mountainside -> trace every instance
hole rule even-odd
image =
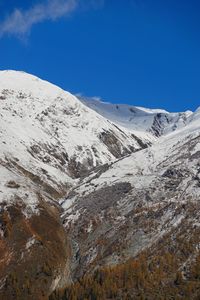
[[[200,109],[195,112],[171,113],[161,110],[152,110],[133,106],[108,104],[96,100],[80,99],[47,82],[26,73],[13,71],[0,71],[0,198],[0,299],[36,299],[47,299],[52,294],[51,299],[90,299],[89,291],[96,285],[101,292],[95,299],[186,299],[199,299],[200,289],[198,270],[193,268],[199,265],[200,225],[199,206],[200,186]],[[113,286],[109,288],[109,279],[112,273],[108,267],[113,269]],[[129,270],[136,281],[127,277]],[[103,267],[104,280],[98,270]],[[79,278],[79,283],[68,287]],[[178,275],[180,285],[176,286]],[[184,286],[188,289],[181,293]],[[60,292],[67,285],[67,290]],[[156,298],[159,291],[161,298]],[[169,286],[171,294],[167,295]],[[121,283],[116,282],[120,277]],[[151,286],[156,287],[153,292]],[[108,295],[111,289],[113,294]]]
[[[200,262],[200,239],[199,235],[200,231],[199,199],[200,195],[200,131],[199,112],[198,110],[191,116],[187,126],[165,136],[149,148],[140,151],[109,165],[99,171],[94,172],[70,193],[63,204],[64,212],[62,216],[64,225],[72,242],[73,248],[72,273],[74,278],[82,278],[73,286],[65,290],[65,295],[61,292],[56,299],[73,299],[71,295],[88,298],[91,293],[100,299],[200,299],[200,283],[199,278]],[[101,267],[100,271],[96,273],[96,266]],[[105,269],[110,265],[112,269]]]
[[[0,271],[1,286],[0,297],[9,299],[18,297],[22,299],[32,299],[34,293],[38,290],[38,298],[47,295],[56,287],[70,281],[69,264],[70,248],[60,218],[61,207],[58,202],[68,191],[71,187],[77,184],[79,178],[86,175],[92,169],[148,146],[153,139],[150,135],[144,133],[137,136],[130,132],[117,126],[84,105],[74,96],[49,83],[31,75],[22,72],[8,71],[1,71],[0,76],[0,166],[1,244],[1,257],[2,267]],[[27,270],[20,276],[22,268]],[[25,282],[26,288],[22,288]]]
[[[133,106],[122,104],[114,104],[103,102],[97,99],[89,98],[84,98],[78,97],[83,103],[97,112],[101,115],[113,121],[113,122],[130,130],[136,130],[140,132],[148,132],[152,134],[157,137],[167,134],[185,126],[187,124],[190,117],[193,113],[189,111],[178,113],[170,113],[164,110],[160,109],[150,109],[141,107]]]
[[[199,112],[197,111],[189,125],[178,131],[165,136],[149,148],[142,150],[116,162],[112,163],[99,171],[94,172],[69,194],[62,206],[65,210],[62,216],[66,227],[76,242],[76,248],[79,254],[78,259],[78,271],[93,267],[93,260],[101,264],[116,264],[136,255],[145,248],[151,246],[169,232],[177,229],[185,220],[190,221],[192,226],[199,226],[200,222],[198,211],[192,210],[189,217],[187,207],[197,205],[200,193],[199,183],[200,143],[200,123],[198,118]],[[80,262],[84,265],[80,268]],[[77,266],[75,261],[75,271]]]
[[[5,153],[14,156],[20,155],[20,160],[25,164],[30,159],[35,167],[42,167],[53,176],[52,172],[54,167],[61,173],[61,180],[67,179],[69,182],[69,177],[79,177],[92,168],[140,149],[150,143],[152,139],[151,135],[146,134],[140,135],[135,138],[129,131],[119,128],[106,119],[84,105],[74,96],[47,82],[41,80],[36,77],[24,73],[11,71],[0,72],[1,138],[1,153]]]

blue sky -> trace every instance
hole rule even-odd
[[[97,96],[107,101],[117,103],[127,103],[140,106],[165,108],[170,111],[182,111],[188,109],[195,110],[200,104],[200,2],[196,0],[82,0],[28,0],[0,0],[0,69],[8,69],[23,70],[52,82],[73,93],[81,93],[86,96]]]

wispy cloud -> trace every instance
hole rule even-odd
[[[26,10],[15,8],[15,10],[9,15],[7,17],[0,25],[0,38],[7,34],[22,37],[31,31],[31,29],[35,24],[43,22],[47,20],[54,21],[62,17],[65,17],[70,15],[79,8],[81,8],[86,5],[87,7],[92,5],[95,9],[98,6],[103,4],[105,2],[102,0],[86,0],[88,1],[82,0],[46,0]]]

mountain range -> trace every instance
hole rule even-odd
[[[152,109],[122,104],[107,103],[95,98],[88,98],[73,95],[50,83],[23,72],[13,71],[0,71],[0,242],[0,299],[38,300],[45,299],[199,299],[200,295],[200,213],[200,110],[175,113],[171,113],[161,109]],[[111,282],[106,278],[113,277],[115,281]]]

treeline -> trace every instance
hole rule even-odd
[[[198,256],[189,269],[185,270],[186,273],[178,267],[177,261],[174,254],[167,253],[159,257],[153,257],[150,259],[144,254],[140,255],[137,259],[131,259],[124,264],[119,265],[96,270],[92,275],[86,275],[77,282],[63,290],[54,292],[50,297],[49,300],[103,300],[114,299],[119,300],[142,299],[159,299],[165,300],[172,299],[176,300],[181,299],[200,299],[200,256]]]

